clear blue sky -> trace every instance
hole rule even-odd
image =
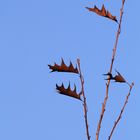
[[[88,106],[89,126],[92,139],[95,139],[95,133],[101,107],[105,93],[105,82],[102,74],[108,72],[117,29],[117,24],[114,22],[87,11],[84,7],[87,6],[92,7],[95,3],[99,8],[104,3],[108,10],[119,18],[119,11],[121,4],[121,0],[111,1],[92,1],[72,0],[68,1],[64,0],[55,1],[51,0],[2,0],[0,2],[0,140],[77,140],[86,140],[85,133],[85,129],[82,104],[78,101],[67,97],[56,94],[55,85],[57,83],[65,82],[66,87],[71,80],[72,86],[75,82],[80,92],[80,86],[78,76],[58,73],[50,73],[47,64],[60,63],[62,56],[68,65],[70,60],[76,65],[76,59],[80,57],[82,70],[85,80],[85,93],[87,97]],[[140,28],[139,7],[140,3],[138,0],[134,1],[126,0],[121,33],[119,41],[117,53],[114,65],[113,74],[115,73],[115,68],[122,73],[125,78],[130,82],[135,81],[134,87],[122,119],[119,124],[113,136],[113,140],[123,139],[126,140],[139,139],[140,121],[139,122],[140,114],[140,96],[139,92],[140,76],[139,77],[140,67],[139,63],[140,55]],[[107,139],[112,126],[123,104],[125,97],[128,92],[128,86],[125,84],[119,84],[111,82],[109,97],[100,135],[100,140]]]

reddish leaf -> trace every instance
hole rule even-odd
[[[115,82],[126,82],[126,81],[122,75],[116,70],[117,74],[114,78],[115,80]]]
[[[70,84],[70,82],[67,88],[64,87],[63,82],[61,86],[58,86],[56,83],[56,88],[58,91],[58,93],[68,96],[81,100],[80,96],[81,94],[80,92],[79,95],[76,91],[76,87],[74,84],[74,90],[71,89]]]
[[[66,72],[77,73],[78,74],[79,73],[77,67],[74,68],[74,67],[71,61],[70,60],[70,65],[68,66],[65,64],[63,59],[62,58],[61,65],[56,64],[56,63],[52,66],[53,65],[48,65],[51,70],[51,72],[56,72],[54,71],[61,72]]]
[[[103,74],[106,75],[109,77],[105,80],[115,80],[115,82],[125,83],[126,81],[121,74],[117,71],[116,70],[117,73],[118,74],[113,77],[111,73]]]
[[[118,22],[115,15],[114,17],[110,12],[105,9],[104,5],[102,5],[102,9],[101,10],[99,9],[95,6],[92,8],[86,7],[88,10],[94,12],[99,15],[110,19],[115,21]]]

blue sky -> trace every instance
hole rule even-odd
[[[76,65],[76,58],[80,58],[82,71],[85,81],[85,93],[87,98],[88,106],[89,129],[92,139],[95,139],[95,134],[101,108],[105,93],[105,82],[102,74],[108,72],[117,29],[117,24],[114,22],[87,11],[84,7],[87,6],[92,7],[95,3],[99,8],[104,3],[108,10],[119,18],[119,10],[121,5],[121,1],[89,1],[75,0],[67,1],[61,0],[57,1],[49,0],[26,0],[22,1],[14,0],[5,0],[0,2],[0,85],[0,140],[58,140],[63,139],[71,140],[78,139],[85,140],[86,138],[82,104],[78,101],[67,97],[56,94],[55,84],[63,82],[67,86],[70,80],[72,85],[76,83],[79,92],[80,91],[79,76],[63,73],[50,73],[47,65],[55,62],[60,64],[62,57],[68,65],[70,60]],[[139,124],[140,112],[139,110],[140,102],[139,86],[140,80],[139,74],[140,70],[139,62],[140,56],[139,54],[140,50],[139,44],[140,36],[139,24],[140,26],[139,11],[139,6],[140,2],[137,0],[135,2],[131,1],[126,1],[125,6],[121,34],[119,40],[118,47],[113,70],[114,75],[116,69],[130,82],[134,81],[135,85],[122,118],[113,136],[112,140],[125,139],[130,140],[139,138],[140,122]],[[100,139],[107,139],[107,138],[116,118],[119,113],[129,89],[126,84],[120,84],[111,82],[109,97],[100,135]]]

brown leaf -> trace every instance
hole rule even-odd
[[[118,22],[115,15],[114,17],[108,10],[107,13],[106,17],[115,21]]]
[[[117,74],[114,78],[115,82],[126,82],[126,81],[121,74],[117,71],[116,70]]]
[[[94,12],[99,15],[110,19],[115,21],[118,22],[115,15],[114,17],[110,12],[105,9],[104,5],[103,3],[101,11],[100,9],[98,9],[95,5],[93,8],[85,7],[86,8],[90,11]]]
[[[52,66],[53,65],[48,65],[51,70],[51,72],[56,72],[54,71],[61,72],[69,72],[78,74],[79,73],[77,67],[74,68],[74,67],[71,61],[70,60],[70,65],[68,66],[65,64],[63,59],[62,58],[61,65],[56,64],[56,63]]]
[[[121,74],[117,71],[116,70],[117,73],[118,74],[113,77],[111,73],[107,72],[109,73],[103,75],[107,75],[108,77],[108,78],[104,80],[115,80],[115,82],[118,82],[125,83],[126,81]]]
[[[76,91],[76,87],[74,84],[74,90],[71,89],[70,84],[70,82],[67,88],[65,88],[63,82],[61,86],[58,86],[56,83],[56,88],[58,91],[58,93],[68,96],[81,100],[80,96],[81,94],[80,92],[79,95]]]

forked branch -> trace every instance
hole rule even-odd
[[[109,73],[113,72],[112,71],[113,66],[115,57],[116,54],[118,41],[121,30],[121,26],[123,14],[124,5],[125,1],[123,0],[122,1],[122,6],[120,10],[120,18],[119,22],[118,27],[116,38],[113,50],[111,62],[110,67]],[[106,84],[106,93],[103,104],[102,103],[102,108],[99,121],[97,126],[96,135],[96,140],[100,139],[99,138],[99,135],[101,127],[102,122],[104,115],[105,110],[107,101],[108,99],[109,88],[110,84],[110,80],[108,80],[108,82]]]

